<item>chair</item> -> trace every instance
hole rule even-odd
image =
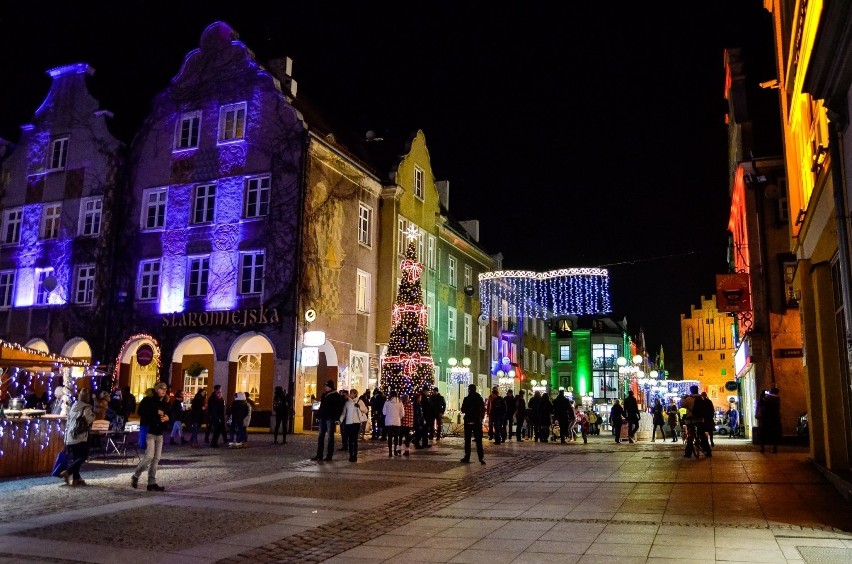
[[[106,436],[109,430],[109,421],[105,420],[97,420],[93,421],[89,431],[89,435],[90,457],[98,454],[103,458],[105,458],[107,453],[106,446],[103,438]]]

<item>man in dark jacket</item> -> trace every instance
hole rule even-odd
[[[310,459],[318,462],[323,460],[323,447],[327,437],[327,445],[325,461],[332,461],[334,450],[334,435],[336,422],[340,419],[346,399],[335,390],[335,382],[329,379],[325,384],[325,391],[322,396],[320,402],[320,406],[317,412],[317,417],[319,421],[319,432],[317,450],[317,455]]]
[[[461,460],[462,463],[469,463],[471,451],[471,437],[475,440],[479,460],[481,464],[485,464],[483,447],[482,442],[482,424],[485,413],[485,403],[481,395],[477,393],[475,384],[468,385],[468,394],[463,401],[461,411],[464,415],[465,456]]]
[[[489,399],[490,412],[489,429],[493,426],[493,434],[495,444],[500,444],[506,441],[504,421],[505,423],[506,402],[500,395],[498,387],[493,387],[491,395]]]
[[[635,435],[639,427],[640,413],[637,401],[632,390],[628,392],[628,397],[625,398],[623,405],[628,426],[628,439],[630,443],[635,443]]]
[[[147,491],[164,491],[164,487],[158,485],[156,481],[156,475],[163,445],[163,432],[169,428],[169,406],[165,398],[168,386],[163,382],[159,382],[155,387],[153,396],[145,397],[139,404],[140,425],[147,426],[146,451],[133,473],[131,481],[132,488],[137,488],[140,475],[147,467],[148,475]]]
[[[208,430],[212,428],[212,441],[209,445],[213,448],[219,448],[218,440],[221,436],[225,441],[224,435],[225,419],[225,404],[222,391],[220,385],[215,385],[213,394],[208,401],[207,411],[208,421]]]
[[[446,411],[446,402],[438,387],[433,387],[431,396],[430,397],[430,404],[433,421],[429,423],[430,436],[434,436],[435,440],[441,440],[443,431],[442,427],[443,423],[443,417]]]
[[[573,416],[573,409],[568,399],[565,395],[565,390],[560,388],[558,395],[553,402],[554,415],[559,425],[560,431],[560,439],[562,444],[566,444],[566,438],[570,439],[573,438],[570,429],[570,422],[573,418],[568,416],[570,411]]]
[[[384,395],[378,387],[376,387],[369,404],[371,416],[372,432],[371,440],[386,440],[386,433],[384,425],[384,421],[383,408],[386,400]]]

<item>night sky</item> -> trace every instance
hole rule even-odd
[[[680,316],[713,292],[716,273],[726,272],[728,193],[723,54],[726,47],[744,47],[768,61],[753,81],[775,78],[771,57],[771,24],[760,0],[668,1],[629,3],[526,2],[482,4],[478,10],[452,2],[422,3],[424,10],[393,2],[232,2],[233,8],[217,9],[204,2],[126,2],[6,3],[0,11],[0,48],[4,58],[0,106],[0,137],[14,142],[49,89],[48,68],[85,61],[97,70],[90,89],[114,115],[113,131],[126,142],[143,119],[153,96],[177,73],[186,52],[196,47],[202,30],[218,18],[230,23],[260,59],[291,56],[300,92],[351,132],[424,130],[436,178],[450,180],[450,213],[459,220],[480,219],[483,247],[504,254],[504,268],[542,270],[596,265],[610,269],[614,319],[626,317],[633,336],[643,327],[649,351],[664,346],[667,368],[680,377]]]

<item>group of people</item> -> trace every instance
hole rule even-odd
[[[442,421],[447,408],[447,403],[437,387],[432,387],[431,390],[423,390],[416,394],[411,394],[418,397],[412,398],[400,396],[396,398],[402,402],[411,402],[411,424],[407,427],[413,432],[421,431],[415,446],[422,445],[424,432],[428,437],[427,443],[433,439],[440,440],[442,433]],[[368,403],[370,411],[371,439],[384,441],[388,440],[388,431],[385,421],[385,412],[384,407],[389,399],[380,388],[376,388],[370,398],[369,389],[362,398]],[[415,418],[413,405],[416,400],[419,417]]]

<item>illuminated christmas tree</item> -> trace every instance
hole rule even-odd
[[[416,260],[416,242],[418,235],[416,228],[411,228],[408,233],[409,240],[404,259],[400,265],[402,276],[392,314],[392,325],[387,352],[382,361],[382,387],[385,394],[391,390],[411,396],[413,392],[434,385],[434,371],[427,327],[428,317],[427,307],[423,303],[423,294],[420,279],[424,266]]]

